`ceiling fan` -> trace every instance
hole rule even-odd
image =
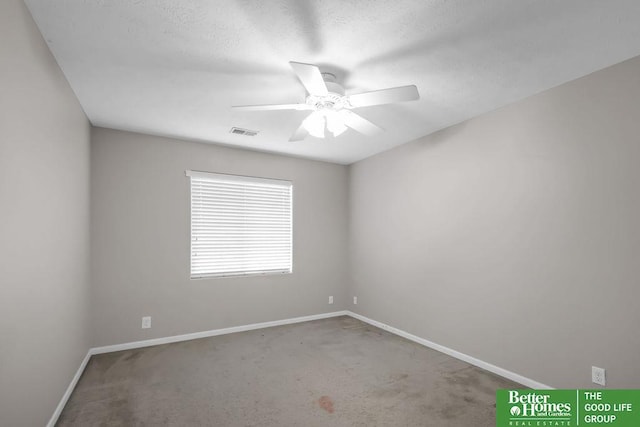
[[[322,73],[316,65],[295,62],[289,63],[308,93],[305,103],[289,104],[263,105],[233,106],[233,110],[250,111],[283,110],[302,110],[311,111],[291,137],[289,141],[300,141],[310,134],[319,138],[324,138],[325,128],[335,136],[339,135],[349,128],[368,136],[373,136],[383,132],[381,128],[351,110],[359,107],[372,106],[419,99],[419,94],[415,85],[403,86],[350,95],[346,95],[343,87],[335,81],[335,75],[328,73]]]

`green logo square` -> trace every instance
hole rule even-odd
[[[589,426],[640,427],[640,390],[604,390],[498,390],[496,396],[496,427],[546,427]]]

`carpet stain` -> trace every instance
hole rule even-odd
[[[467,395],[463,396],[463,400],[467,403],[476,403],[476,400],[471,396],[465,396]]]
[[[333,413],[334,411],[333,403],[330,397],[328,396],[322,396],[318,401],[321,408],[325,410],[329,413]]]

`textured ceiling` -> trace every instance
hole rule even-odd
[[[347,164],[640,54],[640,0],[407,0],[315,0],[234,1],[184,0],[26,0],[28,7],[93,125],[210,142]],[[304,102],[305,91],[289,67],[288,61],[313,63],[337,75],[349,94],[414,83],[420,91],[421,101],[362,108],[355,111],[387,130],[380,137],[366,137],[350,130],[336,138],[314,139],[293,143],[287,141],[306,113],[299,111],[231,112],[230,105]],[[261,131],[256,137],[237,136],[228,132],[234,126]]]

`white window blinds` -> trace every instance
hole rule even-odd
[[[274,273],[290,273],[292,269],[292,183],[287,181],[199,172],[187,171],[191,184],[191,279],[199,278]]]

